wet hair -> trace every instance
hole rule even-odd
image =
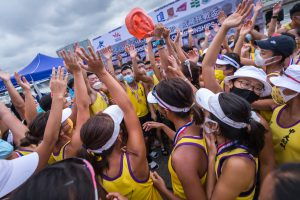
[[[244,99],[232,93],[221,93],[219,96],[219,101],[221,108],[226,116],[232,120],[236,122],[242,122],[247,124],[250,126],[241,129],[235,128],[226,124],[212,114],[211,115],[212,120],[218,122],[220,129],[221,135],[226,138],[232,141],[238,141],[238,144],[248,147],[250,153],[251,153],[256,157],[262,149],[264,145],[264,135],[266,130],[263,125],[256,121],[252,117],[251,109],[251,105]]]
[[[39,104],[42,109],[46,112],[50,110],[51,108],[52,103],[52,99],[51,94],[47,94],[43,96],[42,97],[40,100]]]
[[[29,130],[25,133],[25,137],[21,139],[20,144],[21,147],[26,147],[31,145],[32,144],[38,145],[43,139],[44,134],[49,116],[50,115],[50,111],[47,112],[39,113],[32,121],[29,125],[28,128]]]
[[[299,191],[300,183],[300,163],[289,163],[287,164],[281,165],[279,168],[272,172],[272,174],[274,185],[272,197],[275,200],[287,200],[285,199],[292,200],[298,200],[300,195],[300,189]]]
[[[198,124],[202,124],[203,122],[204,116],[203,112],[200,107],[199,107],[195,104],[194,103],[194,96],[193,91],[190,85],[183,80],[179,78],[171,78],[173,79],[163,80],[156,86],[156,90],[157,94],[163,101],[172,106],[174,106],[180,108],[191,107],[190,111],[188,112],[173,112],[175,115],[181,118],[185,118],[191,115],[192,113],[195,123]]]
[[[292,19],[293,15],[297,12],[300,12],[300,3],[298,3],[294,5],[290,11],[290,16]]]
[[[46,200],[50,200],[54,199],[59,200],[67,199],[90,200],[95,200],[95,195],[94,191],[95,189],[93,183],[93,178],[86,165],[75,159],[70,158],[53,164],[48,166],[44,169],[35,175],[30,178],[18,189],[13,193],[11,199],[16,200],[20,199],[25,200],[37,200],[41,199]],[[97,188],[99,188],[99,184],[98,179],[95,177]],[[98,192],[99,197],[104,195]]]
[[[226,53],[225,55],[237,62],[240,66],[241,68],[240,56],[238,54],[234,53]],[[226,69],[228,69],[232,68],[234,73],[237,69],[237,68],[233,66],[228,64],[227,66],[226,64]]]
[[[88,149],[94,150],[98,149],[104,145],[111,137],[113,133],[114,129],[114,123],[111,117],[104,113],[100,113],[87,120],[85,124],[82,127],[80,131],[80,137],[83,144],[83,148],[79,151],[79,156],[86,159],[91,163],[95,170],[95,173],[102,176],[104,169],[109,168],[109,165],[107,157],[113,152],[114,145],[107,150],[103,151],[101,154],[93,153],[89,152]],[[101,156],[101,160],[97,159]]]
[[[185,76],[186,77],[191,79],[191,83],[197,88],[199,89],[200,88],[199,79],[199,75],[201,74],[201,70],[202,71],[200,66],[193,62],[189,61],[190,64],[191,74],[188,67],[186,63],[184,61],[182,64],[182,71]]]

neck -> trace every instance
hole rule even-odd
[[[217,145],[223,144],[224,143],[229,141],[224,138],[225,137],[220,136],[216,136],[216,139]]]
[[[129,83],[127,84],[131,87],[135,87],[137,85],[136,81],[133,81],[133,82],[129,84]]]
[[[178,130],[178,129],[186,124],[192,120],[190,118],[186,118],[182,119],[180,118],[178,118],[173,121],[173,122],[175,126],[175,129]]]
[[[283,67],[283,63],[276,63],[278,64],[273,64],[269,66],[266,67],[266,73],[268,74],[276,72],[280,72]]]
[[[286,112],[288,112],[289,116],[299,116],[300,118],[300,111],[299,113],[300,103],[300,94],[298,94],[298,96],[292,99],[287,103]]]

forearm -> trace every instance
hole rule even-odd
[[[260,15],[258,14],[260,13],[255,11],[251,19],[252,23],[253,21],[253,26],[254,26],[258,15]]]
[[[241,50],[245,39],[245,35],[240,35],[238,40],[236,44],[233,52],[239,55],[241,55]]]
[[[166,74],[167,72],[169,64],[170,65],[168,60],[168,56],[166,52],[166,49],[164,48],[159,48],[159,50],[158,50],[161,61],[161,65],[163,66],[161,66],[165,72]]]
[[[270,37],[274,34],[276,30],[277,20],[278,19],[271,18],[271,20],[269,24],[268,35]]]
[[[205,36],[205,37],[202,49],[205,50],[208,46],[208,36]]]
[[[165,38],[166,45],[169,55],[168,53],[169,56],[173,55],[174,57],[174,58],[178,59],[177,56],[177,54],[173,48],[172,43],[171,45],[171,40],[168,36],[168,38]]]
[[[76,100],[77,108],[79,112],[84,111],[89,107],[90,103],[89,97],[88,99],[87,97],[89,96],[87,87],[83,75],[81,71],[80,71],[73,73],[74,79],[75,96]]]
[[[213,158],[209,158],[208,168],[207,172],[207,176],[206,189],[207,199],[211,199],[212,197],[212,196],[216,182],[215,165],[215,157]]]
[[[30,90],[26,90],[25,92],[24,90],[25,100],[25,119],[28,125],[29,124],[30,124],[37,115],[37,111],[35,101],[33,96],[32,95]]]
[[[188,38],[188,45],[190,48],[193,47],[194,43],[193,45],[193,38],[192,33],[189,33]]]
[[[12,103],[15,107],[17,111],[23,120],[25,117],[25,103],[23,99],[18,92],[14,87],[11,81],[10,80],[8,81],[4,81],[4,83],[5,85],[12,102]]]
[[[179,61],[182,63],[186,60],[188,59],[184,53],[184,52],[180,45],[178,44],[176,44],[175,47],[176,47],[176,51],[178,56]]]
[[[255,61],[251,59],[247,58],[240,57],[242,58],[240,58],[241,60],[241,64],[243,65],[247,65],[256,66]]]
[[[163,124],[162,129],[166,135],[167,135],[169,139],[173,141],[173,140],[175,136],[176,132],[169,128],[167,125]]]
[[[113,63],[111,58],[110,58],[106,60],[107,62],[107,69],[110,74],[114,75],[114,70]]]
[[[254,30],[250,30],[252,31],[250,32],[254,40],[261,40],[267,38],[267,36],[253,29]]]

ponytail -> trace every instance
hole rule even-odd
[[[198,105],[194,104],[193,104],[191,108],[191,112],[193,116],[193,120],[194,120],[196,125],[200,125],[203,124],[204,120],[204,114],[202,110]]]
[[[43,138],[39,138],[31,135],[30,132],[27,132],[25,137],[20,140],[20,146],[23,147],[27,147],[31,145],[31,144],[38,145],[42,139]]]
[[[248,146],[250,151],[254,156],[258,156],[259,152],[263,149],[265,142],[265,138],[264,133],[265,135],[266,130],[262,124],[258,122],[251,118],[249,121],[249,124],[246,131],[244,139],[245,141],[242,142],[247,142],[247,146]]]

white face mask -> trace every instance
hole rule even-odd
[[[284,88],[279,88],[279,91],[281,95],[282,96],[285,103],[286,103],[298,95],[300,93],[297,93],[289,95],[286,95],[282,92],[286,89]]]
[[[273,57],[266,59],[262,58],[261,54],[260,53],[261,51],[257,49],[255,51],[255,64],[259,67],[261,67],[268,66],[279,61],[276,60],[271,62],[268,62],[274,58],[275,57]]]
[[[206,117],[203,125],[203,130],[204,128],[205,133],[210,134],[214,133],[215,131],[215,130],[210,128],[208,125],[209,124],[214,125],[212,126],[217,126],[218,124],[217,122],[210,119]]]
[[[101,88],[102,84],[102,83],[98,81],[99,82],[94,83],[92,87],[93,87],[93,89],[99,90]]]

